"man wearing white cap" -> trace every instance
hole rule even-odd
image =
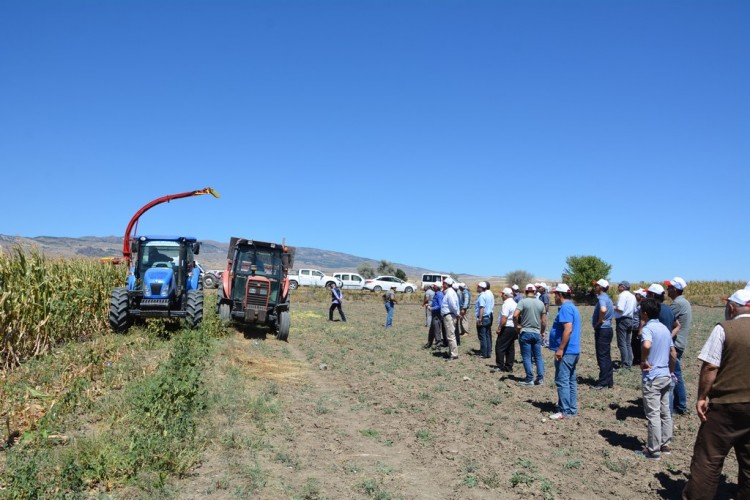
[[[636,301],[636,305],[633,312],[633,331],[631,339],[631,347],[633,356],[632,361],[632,366],[639,366],[641,362],[641,349],[640,326],[640,305],[642,301],[647,295],[646,289],[639,288],[634,293]]]
[[[512,373],[515,360],[515,343],[517,336],[513,321],[513,314],[517,306],[513,296],[513,292],[511,288],[504,288],[502,293],[504,298],[501,308],[501,317],[496,331],[497,337],[495,350],[496,364],[499,371],[503,372]]]
[[[747,354],[750,350],[750,289],[741,289],[726,300],[725,320],[715,326],[698,357],[703,362],[700,373],[696,411],[702,422],[695,443],[690,469],[690,478],[683,492],[683,499],[714,499],[724,460],[729,451],[734,447],[739,469],[737,498],[750,498],[750,480],[747,475],[750,468],[750,448],[748,444],[750,433],[750,379]]]
[[[434,343],[434,348],[438,349],[444,345],[444,338],[442,324],[442,319],[440,313],[444,297],[441,287],[441,282],[436,281],[431,284],[434,292],[430,306],[431,316],[431,323],[428,334],[428,341],[424,348],[428,348],[433,347],[433,341]]]
[[[452,287],[453,283],[453,279],[449,277],[443,281],[443,302],[440,311],[443,321],[443,333],[448,342],[449,349],[448,360],[454,360],[458,358],[458,349],[456,337],[456,319],[459,313],[459,301],[455,291]]]
[[[457,297],[458,303],[459,311],[455,319],[455,332],[456,342],[459,347],[461,345],[460,322],[461,324],[461,294],[460,290],[459,283],[453,280],[451,287],[455,292]]]
[[[425,327],[430,327],[432,318],[431,309],[431,303],[435,293],[430,283],[426,283],[424,286],[424,291],[423,306],[425,310]]]
[[[618,285],[618,299],[615,308],[616,332],[617,343],[620,354],[620,368],[630,368],[633,363],[632,331],[637,329],[634,323],[633,315],[636,305],[636,298],[630,291],[630,283],[627,281],[621,281]]]
[[[493,319],[494,300],[494,296],[490,290],[490,284],[484,281],[482,281],[477,284],[478,297],[475,303],[476,323],[477,330],[480,343],[480,356],[486,359],[490,358],[492,347],[492,338],[491,331]]]
[[[675,320],[679,322],[679,331],[673,331],[673,337],[675,346],[677,353],[677,363],[675,370],[676,381],[673,393],[670,397],[670,409],[673,413],[677,413],[683,415],[688,412],[686,387],[682,376],[681,363],[681,358],[687,346],[688,337],[692,321],[692,308],[690,303],[683,295],[685,289],[687,285],[684,279],[680,277],[676,277],[671,280],[664,281],[667,286],[667,293],[672,301],[670,307],[675,316]]]
[[[675,319],[672,309],[664,304],[665,290],[663,286],[659,284],[651,284],[647,290],[646,289],[647,298],[653,298],[660,304],[659,321],[663,324],[673,333],[676,331],[675,329],[679,327],[679,323]]]
[[[573,417],[577,415],[577,376],[576,369],[580,354],[581,318],[578,310],[573,303],[571,289],[565,284],[559,284],[553,289],[555,304],[559,306],[558,313],[553,323],[549,336],[549,349],[554,352],[555,362],[555,382],[558,394],[558,412],[550,415],[550,419],[557,420]]]
[[[522,292],[521,292],[520,288],[517,284],[513,284],[511,288],[513,291],[513,297],[515,302],[517,303],[521,301],[524,297]]]
[[[535,287],[532,283],[525,286],[526,297],[518,303],[513,315],[514,324],[519,337],[519,341],[526,378],[518,383],[526,386],[537,385],[543,385],[545,370],[541,347],[541,335],[546,329],[546,318],[544,304],[535,297]],[[536,379],[534,379],[532,357],[536,363],[537,373]]]
[[[601,279],[593,283],[594,287],[594,292],[597,297],[597,304],[594,309],[592,319],[592,324],[595,334],[595,346],[598,368],[599,366],[599,377],[594,389],[599,390],[607,388],[612,388],[614,384],[613,369],[611,358],[611,344],[613,336],[612,320],[614,316],[614,306],[612,301],[607,292],[610,283],[605,279]]]

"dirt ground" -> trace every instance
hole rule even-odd
[[[647,432],[641,402],[639,370],[617,371],[613,390],[593,391],[597,372],[589,307],[579,307],[583,319],[582,354],[578,367],[579,417],[560,421],[548,420],[557,400],[551,351],[545,351],[546,384],[527,388],[516,384],[523,372],[518,348],[514,373],[504,377],[492,372],[494,358],[485,361],[474,354],[479,345],[474,326],[463,339],[458,362],[449,362],[422,346],[427,338],[423,310],[417,306],[397,306],[392,330],[384,330],[384,307],[375,303],[344,303],[348,323],[327,321],[327,305],[295,304],[288,344],[260,331],[238,332],[227,341],[213,366],[220,388],[238,394],[237,404],[211,417],[218,431],[199,469],[176,485],[179,497],[258,498],[439,498],[444,499],[505,498],[678,498],[684,485],[699,421],[693,411],[699,364],[695,357],[714,323],[722,317],[721,309],[694,308],[694,323],[684,365],[692,416],[676,416],[672,455],[650,463],[634,454],[644,443]],[[726,461],[720,498],[730,498],[736,489],[737,462],[732,455]],[[270,409],[267,418],[258,418],[258,394],[265,394]],[[238,374],[234,382],[219,380],[229,369]],[[612,345],[612,358],[619,361],[617,346]]]

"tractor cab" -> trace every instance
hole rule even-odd
[[[285,340],[288,334],[289,320],[289,292],[288,271],[292,264],[293,250],[281,244],[263,242],[233,237],[230,241],[227,268],[223,275],[218,295],[217,312],[221,319],[247,323],[264,324],[270,326],[273,331],[277,331],[280,339]]]

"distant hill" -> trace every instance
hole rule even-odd
[[[89,236],[77,238],[41,236],[31,238],[0,235],[0,247],[6,251],[17,243],[27,246],[34,245],[47,256],[70,258],[97,258],[122,255],[122,237],[112,236],[101,237]],[[314,268],[325,272],[346,271],[355,271],[360,264],[367,263],[376,268],[380,260],[351,255],[335,251],[304,247],[296,247],[294,268]],[[228,248],[228,244],[209,240],[202,240],[201,252],[198,258],[208,269],[221,269],[225,267]],[[441,270],[429,269],[394,262],[395,267],[403,270],[412,281],[420,282],[422,273],[432,271],[442,272]],[[462,275],[466,279],[471,277]]]

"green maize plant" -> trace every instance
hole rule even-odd
[[[17,245],[8,252],[0,251],[0,368],[7,369],[29,358],[48,352],[51,347],[65,342],[85,339],[107,330],[107,315],[110,292],[115,287],[124,283],[126,271],[124,267],[101,264],[95,261],[79,259],[69,260],[47,258],[35,248],[27,249]]]

